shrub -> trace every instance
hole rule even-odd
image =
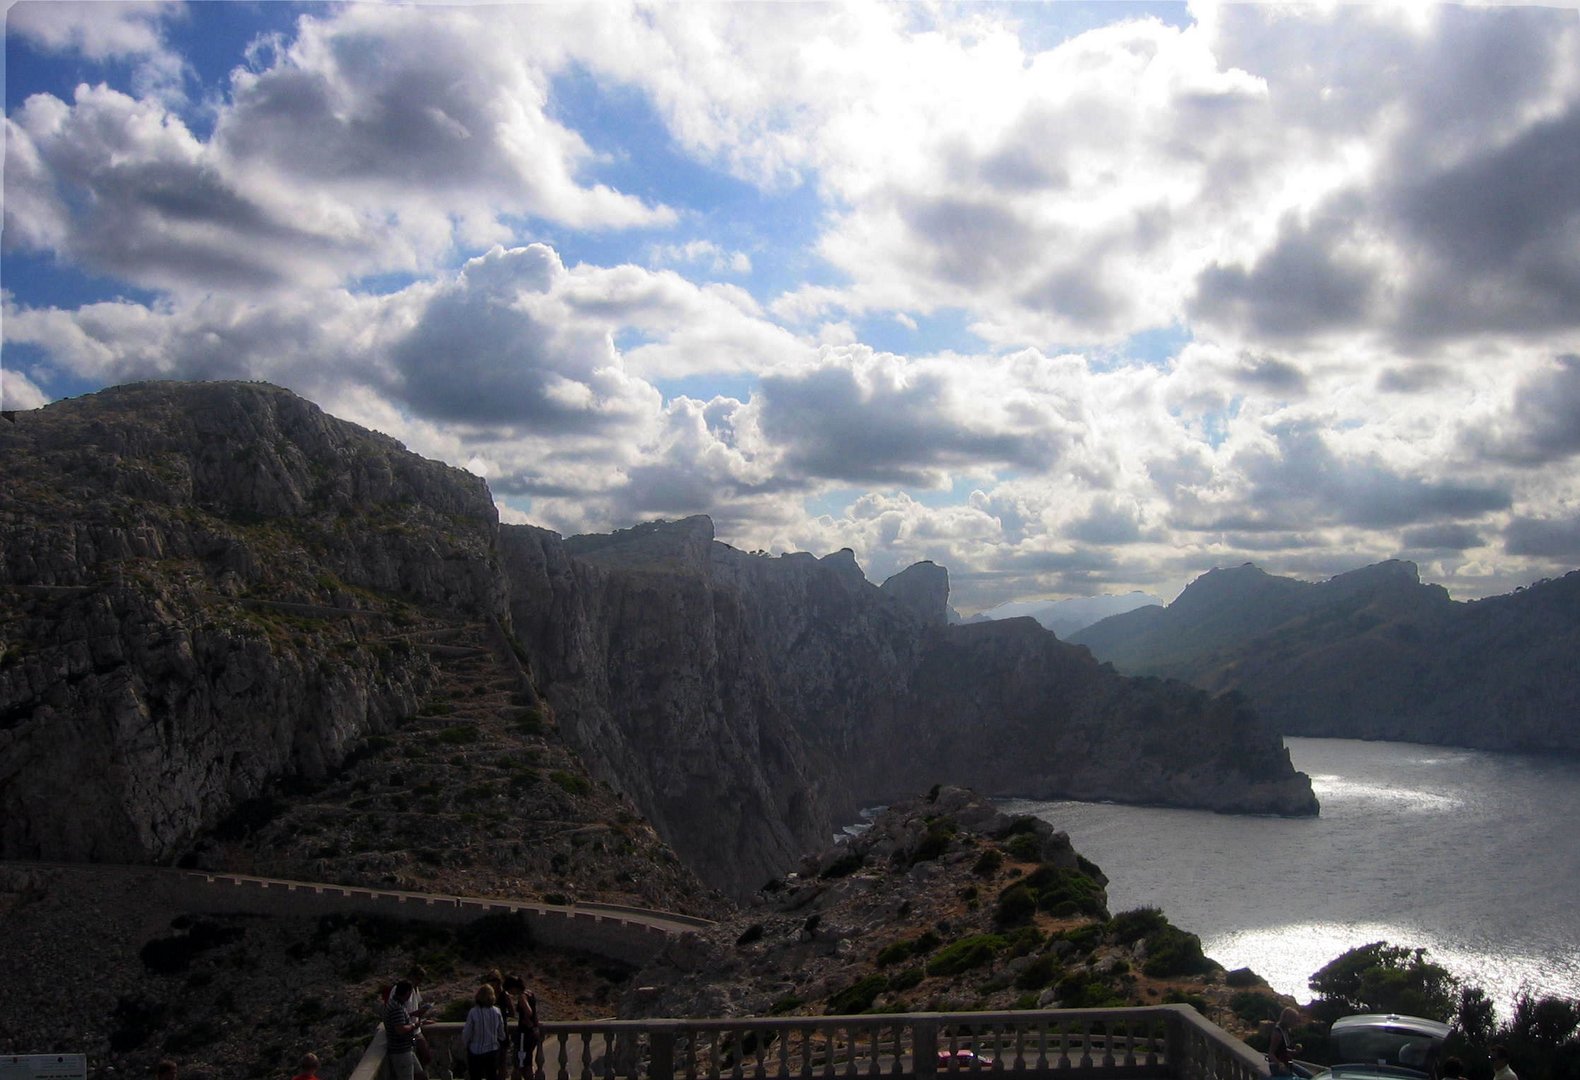
[[[764,936],[765,928],[761,923],[754,923],[745,930],[736,940],[736,946],[743,946],[758,941]]]
[[[1145,907],[1122,912],[1114,916],[1110,921],[1108,929],[1122,945],[1136,942],[1167,925],[1167,921],[1160,909],[1153,907]]]
[[[999,850],[990,848],[982,852],[973,865],[972,870],[973,874],[980,877],[989,877],[1003,865],[1003,855]]]
[[[1145,974],[1155,977],[1166,977],[1203,974],[1215,969],[1215,963],[1203,954],[1199,936],[1165,925],[1147,936],[1145,940],[1147,956],[1143,969]]]
[[[1041,843],[1036,835],[1028,833],[1019,833],[1010,837],[1005,844],[1005,851],[1013,858],[1019,861],[1026,862],[1036,861],[1041,856]]]
[[[1004,938],[995,934],[979,934],[962,939],[941,950],[926,966],[926,974],[934,976],[945,976],[956,975],[989,962],[1004,945]]]
[[[898,972],[889,979],[889,990],[896,992],[902,992],[920,984],[925,976],[921,967],[911,967]]]
[[[888,977],[873,973],[861,979],[854,984],[830,996],[826,1012],[831,1015],[845,1015],[864,1012],[871,1007],[877,996],[889,987]]]
[[[1240,989],[1255,986],[1259,980],[1256,975],[1248,966],[1228,971],[1225,977],[1225,982],[1229,987]]]
[[[1236,1016],[1248,1023],[1255,1024],[1265,1020],[1276,1021],[1281,1013],[1281,1004],[1276,998],[1264,993],[1253,991],[1238,991],[1230,997],[1229,1006]]]
[[[140,951],[139,955],[145,967],[155,973],[168,975],[184,972],[196,957],[204,952],[238,940],[245,934],[242,928],[197,920],[184,934],[148,941]]]
[[[1030,923],[1038,907],[1038,895],[1023,882],[1017,882],[1004,889],[1000,894],[994,916],[994,920],[998,925],[1007,927]]]
[[[879,950],[875,958],[876,965],[881,967],[895,964],[910,958],[915,954],[915,943],[911,941],[898,941],[890,944]]]
[[[474,726],[466,725],[455,725],[440,730],[434,737],[438,743],[450,746],[457,746],[475,743],[479,740],[480,734]]]
[[[1017,975],[1014,986],[1022,990],[1039,990],[1050,985],[1059,974],[1060,966],[1056,958],[1050,954],[1043,954],[1035,959]]]
[[[549,779],[570,795],[585,795],[591,790],[591,784],[586,778],[563,770],[554,770],[549,774]]]

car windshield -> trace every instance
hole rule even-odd
[[[1440,1040],[1421,1033],[1381,1028],[1365,1028],[1346,1032],[1335,1036],[1339,1051],[1338,1060],[1344,1063],[1372,1063],[1400,1067],[1430,1074]]]

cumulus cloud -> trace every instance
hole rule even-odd
[[[46,93],[34,96],[7,122],[6,227],[8,243],[47,250],[146,287],[177,291],[254,290],[294,284],[329,285],[352,275],[431,268],[458,244],[485,244],[511,239],[513,217],[532,216],[577,227],[619,228],[672,223],[674,212],[577,177],[594,156],[580,136],[549,117],[546,89],[550,76],[507,9],[427,9],[344,4],[322,18],[302,17],[293,40],[255,51],[258,66],[237,68],[208,138],[200,138],[157,97],[135,98],[106,86],[81,85],[69,103]]]
[[[1562,462],[1580,453],[1580,355],[1566,354],[1526,378],[1516,387],[1511,404],[1483,426],[1479,425],[1466,432],[1464,439],[1472,447],[1519,466],[1536,467]]]

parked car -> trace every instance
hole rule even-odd
[[[1330,1037],[1338,1064],[1326,1066],[1297,1061],[1300,1074],[1318,1080],[1418,1080],[1436,1077],[1444,1044],[1451,1030],[1448,1025],[1429,1019],[1391,1014],[1362,1014],[1341,1018],[1332,1025]]]

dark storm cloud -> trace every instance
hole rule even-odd
[[[1190,305],[1193,316],[1220,323],[1240,325],[1260,335],[1275,339],[1294,339],[1365,322],[1372,311],[1375,271],[1343,256],[1340,247],[1350,228],[1350,217],[1337,207],[1310,223],[1285,217],[1276,244],[1249,268],[1215,265],[1198,275],[1196,294]]]
[[[1580,168],[1580,104],[1551,120],[1534,125],[1507,145],[1396,189],[1388,198],[1385,212],[1400,223],[1425,272],[1412,279],[1400,316],[1402,332],[1422,337],[1496,330],[1526,334],[1580,325]]]
[[[1390,393],[1413,394],[1431,391],[1454,382],[1455,375],[1448,367],[1432,364],[1420,364],[1407,367],[1391,367],[1384,370],[1377,376],[1375,387],[1380,391]]]
[[[1504,547],[1509,554],[1553,559],[1573,564],[1580,561],[1580,517],[1560,518],[1522,517],[1512,518],[1504,532]]]
[[[1492,429],[1471,432],[1464,438],[1468,445],[1499,460],[1522,466],[1539,467],[1562,461],[1580,453],[1580,355],[1559,356],[1550,369],[1530,377],[1517,389],[1512,409],[1495,421]]]
[[[1064,529],[1064,535],[1072,539],[1094,544],[1123,544],[1140,540],[1142,534],[1133,509],[1118,506],[1105,502],[1100,502],[1086,515]]]
[[[1486,540],[1474,527],[1456,523],[1446,523],[1403,530],[1402,539],[1407,547],[1418,550],[1460,551],[1485,546]]]
[[[1481,516],[1513,505],[1509,492],[1496,487],[1405,475],[1374,456],[1349,459],[1335,454],[1321,430],[1309,424],[1290,424],[1274,429],[1277,452],[1261,450],[1240,455],[1238,461],[1251,487],[1245,503],[1250,508],[1249,519],[1262,527],[1247,529],[1248,521],[1235,515],[1210,522],[1206,527],[1264,532],[1269,528],[1299,528],[1317,524],[1345,524],[1374,529]]]
[[[906,384],[868,388],[846,367],[825,367],[804,375],[768,377],[761,382],[762,431],[783,449],[787,464],[797,475],[869,483],[927,486],[937,482],[943,469],[980,464],[1007,464],[1044,468],[1055,454],[1048,435],[1038,432],[1020,433],[973,426],[951,412],[948,383],[939,373],[917,375]]]

